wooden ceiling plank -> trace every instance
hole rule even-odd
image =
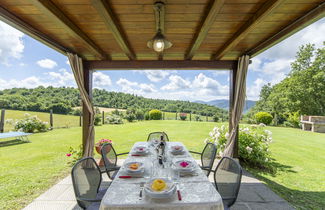
[[[109,59],[108,55],[98,46],[71,20],[51,1],[49,0],[31,0],[34,6],[35,6],[41,11],[49,17],[51,18],[51,20],[61,25],[74,36],[77,37],[84,42],[85,46],[92,52],[94,53],[94,55],[100,59]]]
[[[0,5],[0,20],[23,32],[24,33],[37,40],[49,47],[65,55],[68,52],[74,53],[74,51],[60,44],[56,41],[50,37],[36,29],[32,26],[24,21],[18,17],[14,15],[2,7]]]
[[[225,43],[222,48],[216,52],[211,58],[212,59],[220,60],[221,58],[235,47],[249,32],[253,31],[256,26],[264,20],[271,14],[274,12],[275,8],[276,8],[286,0],[270,0],[265,2],[259,10],[254,14],[252,18],[248,21]]]
[[[139,61],[141,60],[127,61],[107,61],[101,60],[103,61],[86,61],[85,64],[86,68],[93,70],[107,70],[114,69],[118,70],[123,69],[123,70],[142,69],[164,69],[195,70],[199,69],[203,70],[205,69],[209,70],[216,69],[233,69],[237,64],[237,60],[219,61],[211,61],[207,60],[203,61],[189,60],[145,60]]]
[[[204,19],[203,20],[199,28],[194,36],[192,43],[187,51],[186,56],[185,54],[185,59],[188,60],[192,59],[196,51],[197,51],[201,44],[205,39],[211,27],[214,23],[216,19],[216,18],[220,11],[224,3],[224,0],[214,0],[213,4],[212,4],[208,13]]]
[[[105,23],[105,24],[110,31],[112,31],[112,33],[117,42],[126,55],[128,56],[130,60],[135,60],[136,56],[130,45],[129,41],[127,40],[126,36],[118,22],[115,15],[112,10],[108,4],[105,0],[92,0],[92,4],[102,18]]]
[[[316,21],[324,17],[325,17],[325,2],[324,2],[311,10],[303,16],[294,21],[289,25],[285,27],[281,30],[272,36],[263,41],[253,48],[247,51],[246,54],[250,55],[252,57],[256,56],[261,53],[273,46],[297,32],[302,29]]]

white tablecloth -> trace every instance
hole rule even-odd
[[[144,196],[142,200],[139,199],[140,183],[146,180],[143,178],[136,178],[124,179],[118,177],[121,175],[126,175],[122,169],[118,172],[117,176],[110,186],[102,200],[100,207],[101,210],[115,210],[157,209],[161,209],[168,210],[166,209],[203,210],[223,210],[222,198],[213,185],[209,181],[200,168],[197,166],[196,176],[181,176],[179,179],[179,185],[182,197],[182,201],[179,201],[176,193],[172,198],[162,200],[150,198],[143,193]],[[152,164],[152,160],[147,156],[142,157],[132,156],[130,153],[124,164],[131,161],[140,161],[144,163],[146,172],[150,171],[150,167],[154,167],[153,171],[157,170],[158,164]],[[181,156],[173,156],[168,152],[171,158],[184,158],[189,159],[195,162],[195,161],[187,150],[185,154]],[[167,147],[168,148],[173,145],[183,145],[179,142],[168,142]],[[134,147],[146,144],[146,142],[136,142],[131,151],[132,151]]]

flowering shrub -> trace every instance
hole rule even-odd
[[[270,159],[269,144],[272,142],[271,131],[263,129],[263,127],[259,126],[249,126],[251,127],[240,128],[239,131],[238,143],[239,149],[239,159],[244,162],[254,167],[262,167],[262,168],[266,166]],[[206,139],[206,142],[212,142],[216,144],[218,148],[219,155],[222,156],[224,150],[228,139],[230,135],[229,136],[228,129],[223,125],[220,127],[215,127],[209,134],[210,138]]]
[[[73,165],[79,160],[82,158],[83,154],[83,152],[82,145],[80,145],[78,149],[75,149],[72,147],[69,148],[69,152],[65,155],[69,158],[68,164]]]
[[[179,116],[181,120],[186,120],[187,116],[187,114],[185,113],[180,113]]]
[[[112,115],[108,115],[106,118],[106,123],[111,124],[123,124],[123,120],[121,116],[113,114]]]
[[[101,139],[100,141],[96,143],[96,146],[101,146],[106,143],[112,143],[112,140],[106,139]]]
[[[17,121],[15,124],[15,130],[17,130],[29,133],[33,133],[37,131],[39,132],[43,132],[47,131],[47,124],[49,123],[41,121],[37,116],[30,116],[29,114],[25,114],[25,118]]]

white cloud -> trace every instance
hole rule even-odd
[[[104,89],[111,85],[112,84],[111,80],[109,76],[101,72],[94,72],[93,75],[93,83],[94,87],[99,88],[104,88]]]
[[[70,63],[68,59],[66,60],[66,64],[70,66]]]
[[[1,21],[0,22],[0,63],[9,66],[9,61],[11,58],[18,59],[22,57],[22,55],[24,48],[24,44],[22,38],[24,35],[23,33],[17,30],[12,27]]]
[[[142,83],[132,82],[124,78],[121,78],[115,83],[120,86],[123,92],[125,92],[133,94],[144,95],[148,93],[156,92],[157,91],[154,86],[153,84],[148,84]]]
[[[264,52],[257,57],[261,58],[272,59],[274,60],[279,59],[292,59],[295,57],[296,53],[301,45],[309,43],[315,44],[317,48],[323,45],[321,44],[325,41],[324,37],[325,31],[325,18],[324,18],[319,21],[318,21],[302,30],[297,33],[286,39]]]
[[[177,71],[163,70],[134,70],[134,72],[138,72],[146,75],[146,76],[150,81],[154,82],[158,82],[162,80],[172,73]]]
[[[50,59],[44,59],[40,60],[36,62],[40,67],[45,68],[52,69],[57,66],[57,63],[54,61]]]
[[[67,70],[63,68],[56,72],[49,72],[44,74],[49,76],[49,80],[51,80],[51,85],[55,87],[70,86],[76,87],[76,85],[73,74],[72,73],[67,71]]]
[[[176,90],[188,88],[190,87],[190,81],[184,79],[180,76],[176,75],[171,75],[169,78],[169,80],[170,82],[162,87],[160,88],[163,90]]]
[[[40,78],[33,76],[20,80],[13,79],[11,80],[4,80],[0,78],[0,90],[4,89],[17,88],[32,88],[37,87],[42,85],[43,86],[48,86],[48,84],[40,79]]]
[[[202,73],[200,73],[200,74],[196,76],[193,82],[193,86],[194,88],[198,88],[205,89],[205,92],[207,92],[207,90],[212,90],[217,93],[223,95],[224,95],[228,94],[229,88],[227,85],[222,85],[217,81],[209,77]]]
[[[254,84],[250,86],[248,84],[246,94],[248,99],[253,100],[258,100],[261,88],[266,84],[267,84],[267,82],[261,78],[257,78],[254,82]]]

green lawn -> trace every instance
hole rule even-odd
[[[277,173],[275,174],[264,173],[255,170],[251,171],[267,184],[271,189],[291,203],[295,207],[299,209],[325,209],[325,134],[309,132],[291,128],[268,127],[273,133],[273,143],[269,146],[273,157],[277,163]]]
[[[31,143],[19,144],[11,146],[0,147],[0,209],[19,209],[26,205],[56,182],[56,181],[70,172],[70,166],[66,164],[70,158],[65,156],[70,146],[77,147],[81,142],[81,127],[75,127],[67,129],[58,129],[45,133],[34,134],[30,137]],[[274,141],[271,145],[272,156],[274,157],[278,165],[278,170],[276,174],[261,173],[257,171],[252,172],[257,175],[271,187],[276,192],[296,207],[303,209],[321,209],[325,204],[325,188],[324,184],[325,176],[325,159],[325,135],[314,133],[301,131],[297,129],[268,127],[273,133]],[[170,121],[149,121],[130,123],[119,125],[106,125],[96,127],[96,140],[103,138],[108,138],[113,139],[117,152],[122,152],[129,151],[135,141],[145,141],[149,132],[156,131],[166,131],[172,141],[181,141],[190,149],[201,151],[204,145],[203,140],[207,137],[209,132],[217,123],[206,122]]]
[[[25,117],[26,112],[32,116],[36,116],[42,120],[42,121],[49,122],[50,120],[50,115],[49,113],[41,112],[23,111],[13,110],[6,110],[5,115],[5,120],[12,119],[14,120],[26,118]],[[79,117],[77,116],[69,115],[53,114],[53,122],[54,128],[63,127],[74,127],[79,126]],[[12,130],[13,130],[13,125],[6,123],[4,128],[5,132]]]

